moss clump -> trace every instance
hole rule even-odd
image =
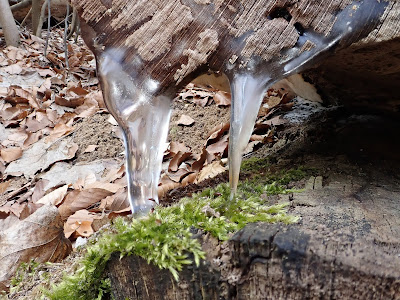
[[[267,168],[270,164],[269,165],[269,160],[268,158],[264,158],[250,157],[250,158],[243,160],[241,164],[241,172],[254,172],[262,170]]]
[[[277,222],[292,223],[297,221],[298,217],[287,215],[286,210],[287,203],[267,207],[259,196],[264,193],[271,194],[284,193],[289,192],[280,185],[275,183],[259,188],[258,192],[248,197],[240,189],[235,201],[229,201],[230,193],[229,187],[225,184],[220,185],[214,189],[208,189],[190,198],[184,198],[178,204],[168,207],[157,207],[154,212],[145,218],[129,222],[121,218],[116,219],[112,233],[105,234],[92,246],[88,249],[80,267],[74,275],[66,276],[58,286],[53,286],[51,291],[43,291],[49,299],[102,299],[110,291],[110,284],[108,279],[104,277],[104,270],[112,253],[119,252],[121,256],[132,255],[137,255],[162,268],[168,269],[178,281],[178,272],[182,270],[183,266],[192,263],[188,255],[192,255],[197,265],[205,255],[198,240],[193,238],[190,229],[194,227],[210,233],[220,240],[227,240],[231,234],[239,230],[249,223],[254,222]]]

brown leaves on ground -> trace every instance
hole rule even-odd
[[[71,249],[71,242],[63,236],[63,223],[56,207],[46,205],[41,207],[24,219],[19,219],[14,216],[4,219],[0,219],[0,254],[0,284],[6,286],[10,278],[19,266],[21,262],[26,262],[33,259],[39,262],[45,262],[47,261],[54,262],[62,259],[70,253]]]
[[[99,151],[95,143],[80,147],[74,142],[73,135],[80,130],[84,119],[99,113],[104,113],[104,101],[95,76],[95,62],[93,54],[80,42],[68,45],[70,70],[66,70],[62,34],[56,31],[50,40],[48,56],[43,57],[44,41],[33,36],[24,39],[20,48],[10,47],[0,50],[0,235],[0,266],[11,264],[10,271],[21,261],[36,257],[31,251],[39,251],[40,259],[51,260],[64,256],[69,250],[69,244],[64,240],[62,232],[72,241],[78,237],[87,237],[94,233],[111,218],[129,213],[130,209],[126,189],[127,184],[122,159],[114,158],[76,163],[77,155]],[[189,145],[170,141],[164,155],[163,171],[158,189],[160,198],[172,189],[203,181],[226,171],[226,167],[223,162],[227,156],[229,123],[221,123],[209,132],[200,153],[194,153]],[[253,151],[262,144],[276,142],[276,129],[287,122],[279,117],[279,112],[291,108],[290,98],[281,91],[270,90],[265,98],[247,151]],[[190,83],[179,95],[175,101],[187,101],[203,107],[214,105],[225,107],[231,105],[230,93],[213,89],[206,90]],[[183,113],[177,121],[177,127],[196,126],[197,119]],[[11,242],[11,229],[17,237]],[[110,116],[110,122],[116,126],[115,120]],[[28,221],[37,225],[28,226]],[[39,224],[49,224],[44,227]],[[7,273],[0,276],[7,277]]]

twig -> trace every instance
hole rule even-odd
[[[30,15],[32,11],[32,7],[31,7],[28,12],[24,19],[23,20],[20,25],[21,27],[24,26],[24,22],[25,23],[27,19]]]
[[[20,9],[27,7],[31,5],[32,0],[25,0],[13,5],[10,7],[12,12],[14,12]]]
[[[51,0],[47,0],[48,14],[48,21],[46,41],[45,45],[44,54],[45,58],[47,56],[47,52],[49,39],[50,33],[50,25],[51,9]]]
[[[71,25],[71,29],[67,37],[67,40],[70,39],[76,30],[77,24],[77,12],[75,7],[73,7],[73,11]]]
[[[67,3],[67,11],[64,26],[65,24],[64,31],[64,40],[65,54],[65,58],[66,68],[69,69],[68,53],[67,40],[68,21],[69,17],[69,12],[70,8],[68,2]]]

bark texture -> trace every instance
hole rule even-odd
[[[19,43],[19,32],[14,20],[8,1],[9,0],[0,0],[0,24],[2,25],[6,42],[7,45],[17,47]]]
[[[353,2],[349,0],[336,0],[321,2],[305,0],[295,1],[287,0],[271,1],[267,0],[259,1],[222,1],[168,0],[132,1],[116,0],[112,1],[96,0],[92,1],[72,0],[72,4],[76,7],[81,18],[84,39],[98,57],[108,49],[117,49],[123,52],[123,60],[128,73],[138,73],[143,76],[160,82],[164,90],[175,86],[175,90],[198,75],[208,70],[223,71],[227,62],[237,63],[245,67],[250,58],[258,57],[267,63],[273,58],[285,56],[284,51],[293,47],[304,31],[314,32],[328,37],[334,27],[337,13]],[[368,36],[368,43],[393,39],[400,35],[398,20],[394,20],[393,10],[397,10],[396,1],[382,3],[388,7],[379,22],[372,21],[373,17],[367,18],[364,25],[353,32],[347,40],[340,42],[342,47],[359,40],[378,27],[376,34]],[[313,43],[310,39],[303,50],[307,51],[313,47]]]

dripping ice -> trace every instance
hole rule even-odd
[[[158,201],[157,189],[162,165],[163,145],[167,138],[170,115],[170,98],[164,95],[156,95],[159,84],[150,78],[143,80],[136,74],[127,74],[122,67],[122,58],[124,53],[119,50],[112,49],[104,52],[99,61],[99,73],[103,87],[105,100],[107,107],[122,129],[123,133],[126,159],[126,171],[128,183],[128,196],[132,212],[139,215],[147,213]]]
[[[163,151],[162,146],[167,137],[170,114],[170,107],[171,97],[159,93],[159,83],[144,74],[128,73],[124,70],[123,63],[124,52],[120,49],[107,49],[98,60],[98,69],[103,88],[106,105],[123,130],[126,158],[126,170],[128,182],[128,195],[133,214],[143,214],[149,211],[158,201],[157,190],[161,168]],[[266,92],[271,85],[281,79],[306,69],[320,60],[333,48],[346,41],[358,35],[367,22],[373,23],[382,15],[388,3],[375,0],[366,0],[361,2],[355,1],[338,14],[330,34],[326,36],[307,30],[300,34],[296,45],[292,48],[283,51],[280,56],[267,63],[259,58],[252,58],[246,62],[245,67],[227,62],[225,72],[230,82],[232,98],[230,135],[229,142],[229,177],[232,200],[237,188],[243,151],[247,144],[251,134],[261,102]],[[300,51],[307,41],[311,41],[315,46],[309,51]],[[138,58],[130,64],[136,64],[139,71],[141,62]]]
[[[315,64],[325,56],[328,51],[356,35],[368,24],[374,24],[383,13],[388,3],[369,0],[362,2],[355,2],[349,5],[337,15],[336,20],[330,34],[326,36],[310,31],[306,31],[300,35],[296,44],[293,48],[286,50],[281,55],[287,59],[276,59],[266,63],[259,59],[251,59],[244,68],[228,63],[226,69],[231,87],[232,102],[231,111],[231,123],[229,141],[229,180],[231,191],[231,201],[234,197],[237,188],[243,152],[250,138],[263,97],[270,86],[281,79],[300,72]],[[312,42],[315,46],[309,51],[300,51],[307,41]]]

